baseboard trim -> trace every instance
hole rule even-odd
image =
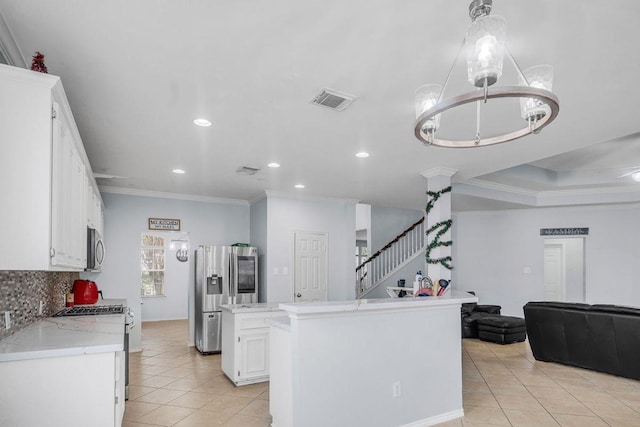
[[[400,427],[424,427],[431,426],[442,423],[459,418],[464,417],[464,409],[460,409],[441,414],[399,426]]]

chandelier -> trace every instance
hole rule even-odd
[[[502,17],[490,14],[493,0],[473,0],[469,7],[469,15],[472,21],[443,86],[434,83],[417,88],[415,101],[416,111],[415,136],[427,146],[432,145],[447,147],[472,147],[485,146],[510,141],[523,137],[532,133],[536,134],[555,119],[559,111],[559,100],[551,91],[553,79],[553,68],[548,65],[537,65],[522,71],[505,45],[506,31],[506,21]],[[524,122],[522,127],[493,136],[482,138],[480,131],[481,104],[497,98],[520,98],[520,115]],[[474,139],[442,139],[437,136],[442,114],[446,111],[472,102],[476,102],[476,131]],[[466,61],[468,82],[474,86],[473,90],[443,100],[443,95],[463,47],[466,51]],[[517,71],[518,79],[518,86],[493,86],[502,75],[504,51]]]

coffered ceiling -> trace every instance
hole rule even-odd
[[[541,133],[501,145],[469,149],[425,147],[413,136],[415,88],[427,83],[444,83],[468,25],[468,0],[372,0],[238,1],[216,0],[116,0],[105,2],[78,0],[0,0],[4,21],[20,51],[14,61],[30,64],[34,51],[43,52],[50,73],[61,76],[94,172],[119,178],[98,179],[100,185],[123,192],[161,192],[206,197],[252,200],[267,191],[355,199],[378,205],[424,208],[425,179],[419,173],[435,167],[455,168],[454,210],[464,210],[640,201],[640,185],[623,174],[640,167],[639,75],[640,3],[633,0],[571,2],[552,0],[532,2],[495,0],[493,10],[507,19],[507,46],[522,68],[542,63],[552,64],[555,70],[554,91],[560,99],[560,117]],[[354,103],[341,113],[313,105],[312,99],[325,87],[355,95]],[[507,104],[486,111],[485,129],[511,124]],[[446,117],[458,132],[473,131],[476,121],[456,116]],[[260,169],[254,176],[234,172],[242,165]],[[192,123],[199,116],[213,121],[213,126],[202,128]],[[453,77],[451,90],[468,91],[462,80]],[[360,150],[370,152],[368,159],[354,156]],[[187,171],[182,176],[171,173],[176,167]],[[267,168],[268,162],[279,162],[281,168]]]

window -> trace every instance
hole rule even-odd
[[[148,234],[142,234],[141,241],[141,276],[140,289],[142,297],[157,296],[164,296],[165,262],[165,239],[156,235]]]

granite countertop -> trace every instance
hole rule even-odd
[[[50,317],[36,323],[0,341],[0,362],[67,356],[120,351],[124,350],[124,330],[125,314],[115,314],[113,315],[102,315],[67,317]],[[124,300],[103,300],[106,301],[126,301]]]
[[[234,313],[268,312],[273,311],[277,311],[281,310],[279,307],[280,303],[250,303],[248,304],[226,304],[221,306],[222,310]]]
[[[454,305],[479,301],[477,297],[462,291],[452,291],[442,296],[430,297],[379,298],[381,299],[367,299],[343,301],[323,301],[292,303],[280,303],[279,308],[290,313],[301,314],[313,314],[356,311],[383,310],[391,310],[407,308]]]

